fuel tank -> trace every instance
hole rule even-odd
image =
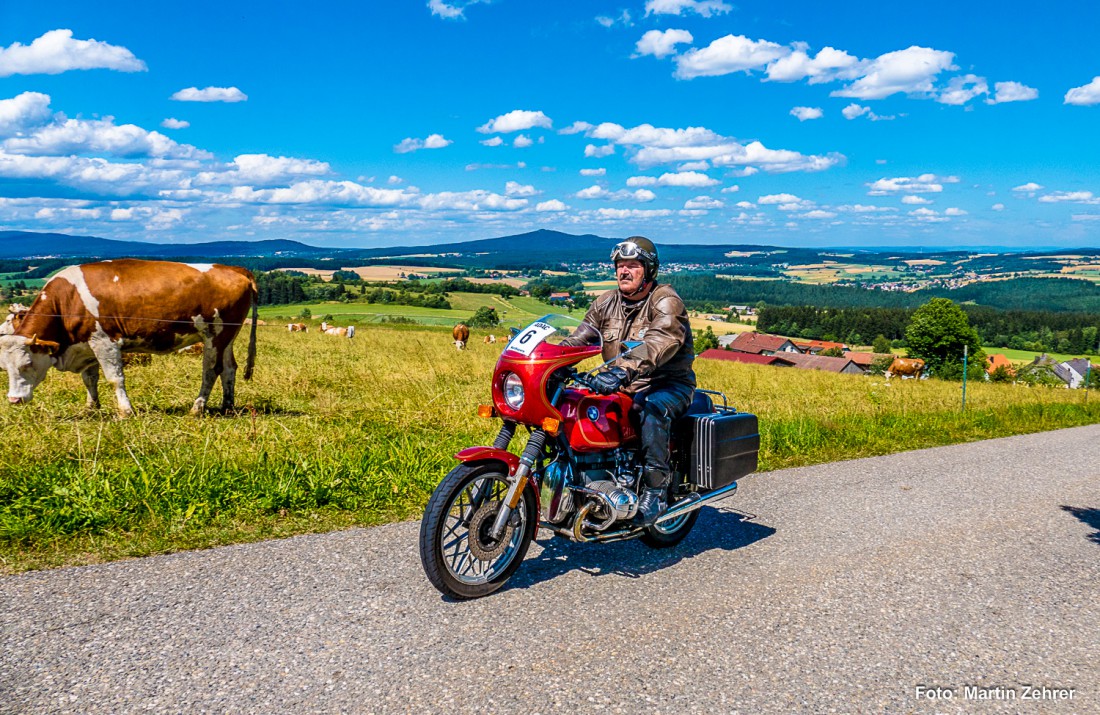
[[[631,414],[632,398],[620,393],[607,396],[596,395],[585,390],[570,389],[566,391],[559,409],[563,418],[563,432],[567,437],[571,447],[578,452],[594,452],[630,445],[638,440],[636,422]]]

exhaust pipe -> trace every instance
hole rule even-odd
[[[733,482],[727,486],[714,491],[704,496],[695,493],[673,506],[657,519],[655,523],[661,523],[672,520],[696,510],[709,503],[731,496],[736,492],[738,487],[737,483]]]

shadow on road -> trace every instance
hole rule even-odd
[[[1094,509],[1068,506],[1064,504],[1061,508],[1071,514],[1090,527],[1096,529],[1096,532],[1088,535],[1087,538],[1095,543],[1100,544],[1100,509]]]
[[[715,549],[731,551],[747,546],[770,536],[777,531],[773,528],[746,521],[744,515],[733,511],[704,508],[693,530],[680,544],[670,549],[652,549],[637,541],[605,543],[575,543],[559,537],[539,542],[544,549],[537,556],[529,557],[513,577],[508,588],[525,588],[572,571],[580,571],[592,576],[616,575],[621,577],[634,578],[671,566],[681,561]]]

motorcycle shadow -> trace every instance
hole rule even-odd
[[[521,568],[513,577],[505,590],[528,587],[557,577],[571,571],[580,571],[591,576],[615,575],[630,578],[638,578],[703,553],[717,549],[731,551],[751,545],[776,533],[776,529],[746,520],[746,515],[730,510],[703,508],[691,533],[677,546],[667,549],[653,549],[637,540],[607,543],[578,543],[557,537],[539,541],[542,551],[536,556],[529,556]]]

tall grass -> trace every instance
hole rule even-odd
[[[0,410],[4,449],[0,455],[0,572],[83,563],[415,517],[461,447],[490,442],[498,425],[475,417],[475,405],[489,400],[489,376],[502,344],[488,345],[472,340],[469,351],[456,352],[447,331],[429,327],[367,327],[352,340],[262,328],[255,381],[238,383],[238,414],[193,418],[186,414],[198,390],[201,367],[196,357],[155,356],[151,365],[129,368],[126,383],[139,415],[129,420],[115,420],[112,391],[103,388],[103,411],[86,413],[79,376],[53,372],[28,405]],[[726,392],[734,406],[760,415],[764,470],[1100,421],[1100,407],[1072,391],[980,384],[969,388],[967,413],[960,414],[959,386],[953,383],[897,381],[698,360],[699,384]]]

